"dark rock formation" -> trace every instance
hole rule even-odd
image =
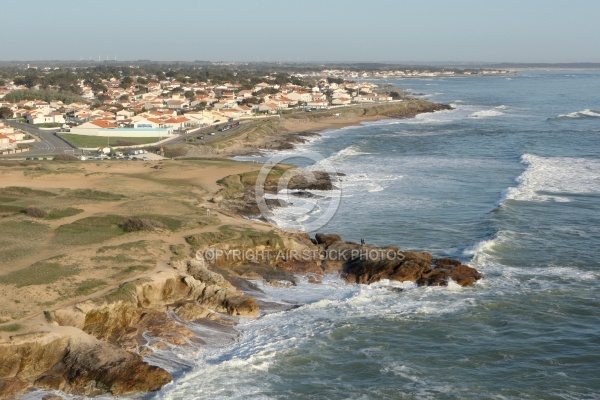
[[[318,233],[314,236],[317,244],[322,244],[328,247],[334,243],[342,240],[340,236],[336,234],[328,234]]]
[[[472,285],[483,276],[475,269],[463,264],[459,261],[445,258],[434,260],[431,254],[424,252],[417,252],[403,251],[394,247],[386,247],[362,246],[354,243],[342,242],[338,235],[319,234],[315,236],[316,241],[323,249],[326,256],[322,263],[323,271],[328,272],[340,270],[344,278],[350,283],[369,284],[384,279],[399,281],[412,281],[421,286],[445,286],[451,280],[462,286]]]

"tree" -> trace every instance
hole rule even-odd
[[[131,77],[127,76],[123,78],[122,79],[119,85],[121,88],[125,89],[129,88],[132,84],[133,83],[133,79]]]
[[[127,101],[129,100],[129,96],[126,94],[124,94],[120,96],[119,99],[119,100],[123,101]]]
[[[342,84],[344,83],[344,79],[342,78],[327,77],[327,82],[330,84],[334,83],[338,84]]]
[[[6,119],[11,118],[13,117],[13,113],[11,109],[7,107],[0,107],[0,119]]]

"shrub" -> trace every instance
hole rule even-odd
[[[81,209],[74,208],[70,207],[67,208],[63,209],[57,209],[51,210],[46,218],[46,219],[51,220],[59,219],[76,215],[84,211]]]
[[[119,225],[123,230],[127,232],[144,231],[151,231],[157,229],[168,229],[163,223],[153,220],[145,219],[130,219],[132,218],[126,220],[126,221]]]
[[[11,324],[9,325],[8,325],[0,327],[0,331],[9,332],[15,332],[21,329],[21,325],[17,324]]]
[[[186,155],[187,155],[187,149],[183,147],[179,146],[175,146],[173,147],[169,147],[165,148],[165,157],[169,158],[182,157]]]
[[[55,155],[53,158],[54,161],[76,161],[79,159],[73,155],[67,154],[57,154],[59,155]]]
[[[134,146],[138,144],[138,143],[132,141],[124,140],[117,140],[116,145],[117,146]]]
[[[33,206],[28,206],[24,211],[25,214],[32,217],[37,218],[44,218],[49,214],[44,210],[43,209]]]

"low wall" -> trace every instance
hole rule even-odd
[[[116,149],[123,150],[132,149],[143,148],[151,146],[156,146],[172,140],[176,135],[170,137],[156,142],[144,144],[127,146],[111,146],[111,148]],[[79,148],[80,150],[91,151],[97,151],[99,147],[96,147],[92,148]]]

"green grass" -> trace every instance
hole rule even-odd
[[[197,234],[186,237],[186,242],[196,249],[212,245],[218,243],[227,242],[239,247],[252,247],[260,245],[278,247],[283,247],[283,242],[281,238],[275,231],[263,232],[250,229],[246,229],[240,230],[232,226],[224,225],[217,231]]]
[[[198,249],[207,246],[222,242],[227,241],[236,237],[236,233],[232,230],[225,230],[210,232],[206,232],[189,236],[185,238],[186,242],[191,245],[194,249]]]
[[[0,327],[0,331],[7,332],[15,332],[21,329],[21,325],[17,324],[9,324],[11,325],[1,326]]]
[[[92,293],[97,290],[108,285],[105,281],[97,279],[89,279],[82,282],[78,283],[74,293],[77,296],[81,296],[86,295]]]
[[[140,215],[136,215],[131,217],[133,219],[139,219],[155,221],[159,222],[166,226],[169,230],[174,231],[179,230],[183,224],[183,221],[174,217],[161,215],[151,214],[144,214]]]
[[[156,247],[161,245],[151,241],[143,240],[138,241],[130,242],[114,246],[105,246],[101,247],[97,250],[97,254],[99,254],[114,251],[124,251],[143,250],[151,246]]]
[[[92,200],[101,201],[117,201],[122,199],[126,197],[119,194],[89,189],[77,189],[71,190],[65,193],[65,196],[78,199]]]
[[[34,124],[34,126],[44,128],[53,128],[60,127],[63,125],[60,123],[41,123],[37,124]]]
[[[11,205],[0,204],[0,215],[6,215],[19,214],[22,210],[23,212],[24,207],[19,206]]]
[[[12,244],[12,246],[5,245],[4,248],[0,248],[0,263],[5,264],[24,258],[31,254],[32,250],[31,248],[27,247],[18,246],[18,244]]]
[[[76,208],[68,207],[69,208],[51,210],[45,219],[49,220],[53,220],[60,219],[80,214],[84,210]]]
[[[137,287],[136,282],[144,282],[142,281],[136,281],[132,282],[128,282],[120,286],[116,289],[105,296],[101,298],[94,300],[98,303],[105,301],[110,304],[120,301],[128,301],[132,302],[136,300]]]
[[[53,283],[61,279],[71,276],[76,275],[79,271],[76,267],[63,265],[55,261],[57,257],[54,258],[38,262],[24,269],[12,272],[6,275],[0,276],[0,280],[5,284],[12,284],[19,288],[27,286],[47,284]]]
[[[12,186],[1,189],[0,193],[1,193],[3,197],[6,196],[19,198],[26,197],[31,197],[35,196],[44,197],[53,197],[57,196],[57,194],[47,191],[32,189],[25,187]]]
[[[121,278],[125,276],[130,275],[135,273],[148,271],[152,267],[148,265],[132,265],[118,271],[114,276],[116,278]]]
[[[107,139],[107,137],[88,136],[72,134],[62,134],[59,136],[62,136],[74,145],[78,147],[90,148],[106,146],[109,144],[112,146],[116,146],[118,141],[129,142],[139,145],[150,144],[158,142],[160,140],[155,137],[111,137]]]
[[[16,260],[26,257],[35,251],[35,247],[39,241],[45,237],[49,229],[47,226],[27,219],[28,220],[11,220],[0,223],[0,234],[3,238],[0,242],[0,266],[5,265]]]
[[[109,215],[98,217],[98,216],[83,218],[70,224],[60,226],[56,231],[55,242],[58,246],[75,246],[95,244],[123,235],[124,231],[118,226],[125,218],[121,216],[113,215]]]
[[[12,202],[16,200],[16,198],[10,197],[4,197],[0,196],[0,203],[5,203]]]
[[[131,263],[136,261],[136,259],[130,258],[123,254],[117,254],[119,255],[107,256],[96,256],[91,258],[91,261],[98,263],[105,263],[107,262],[113,264],[120,264]]]

